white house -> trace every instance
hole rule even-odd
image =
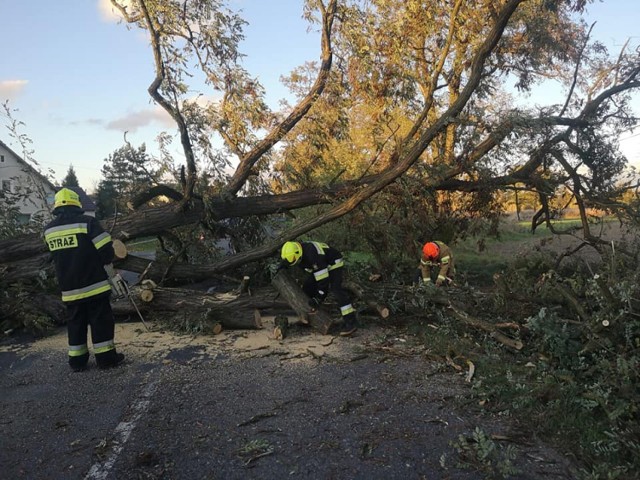
[[[26,223],[35,216],[41,216],[48,217],[53,204],[56,188],[49,180],[30,165],[4,143],[0,140],[0,203],[15,205],[20,213],[19,220]]]

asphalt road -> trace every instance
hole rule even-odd
[[[217,337],[178,337],[166,332],[145,332],[138,324],[117,325],[116,340],[128,359],[117,369],[101,371],[94,366],[87,371],[73,374],[66,365],[65,330],[38,341],[7,339],[0,346],[0,477],[8,479],[228,479],[474,479],[495,478],[495,471],[458,466],[460,449],[454,446],[460,435],[470,436],[476,426],[491,434],[513,435],[508,426],[482,415],[455,410],[452,399],[467,395],[469,387],[460,377],[425,359],[424,355],[391,332],[363,330],[354,339],[324,337],[304,329],[279,343],[268,338],[268,332],[234,333]],[[565,460],[553,450],[532,442],[518,452],[516,479],[571,478]]]

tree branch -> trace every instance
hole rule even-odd
[[[240,158],[239,164],[224,190],[228,195],[235,195],[243,186],[251,173],[251,169],[262,156],[288,133],[306,114],[323,92],[330,73],[332,61],[331,32],[337,6],[337,0],[330,0],[328,7],[322,9],[322,37],[321,44],[322,52],[320,69],[317,77],[309,92],[298,104],[287,117],[250,151]]]

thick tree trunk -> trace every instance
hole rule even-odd
[[[330,203],[334,197],[346,194],[356,185],[367,183],[369,176],[354,182],[347,182],[320,189],[306,190],[276,195],[267,195],[251,197],[235,197],[227,200],[220,197],[208,198],[206,211],[210,218],[217,220],[274,214],[309,206]],[[205,205],[201,200],[193,198],[188,204],[176,203],[151,207],[143,207],[133,213],[101,221],[103,228],[111,233],[113,238],[125,241],[138,238],[158,235],[173,228],[197,223],[203,220],[205,215]],[[48,251],[41,234],[29,234],[0,241],[0,264],[25,259]]]
[[[309,299],[302,290],[295,280],[286,271],[280,271],[272,280],[272,284],[280,294],[303,321],[306,319],[314,329],[323,334],[327,334],[332,324],[331,316],[325,311],[321,307],[315,310],[310,308],[308,304]]]
[[[272,289],[264,289],[256,291],[253,295],[240,295],[228,293],[214,294],[206,294],[193,290],[157,287],[152,289],[139,287],[131,287],[131,294],[139,310],[145,315],[149,315],[151,319],[167,318],[184,319],[199,319],[212,325],[219,324],[225,329],[257,329],[262,328],[260,310],[269,310],[275,313],[288,310],[287,303],[275,300],[276,294]],[[112,303],[114,314],[118,316],[128,315],[135,316],[136,310],[128,299],[123,299]],[[150,300],[145,301],[142,296]]]
[[[178,284],[185,284],[191,282],[198,282],[213,278],[220,278],[219,270],[215,265],[203,264],[171,263],[141,258],[134,255],[129,255],[123,260],[115,261],[114,264],[118,269],[139,273],[146,272],[144,277],[159,282],[162,280],[172,282]]]
[[[0,266],[0,273],[2,280],[8,283],[12,283],[21,280],[32,280],[43,277],[50,278],[55,275],[53,265],[49,253],[35,255],[21,260],[5,263]]]
[[[67,318],[67,309],[59,296],[46,294],[38,294],[40,295],[35,295],[29,298],[28,306],[24,311],[34,311],[46,315],[57,325],[62,325],[66,324]]]

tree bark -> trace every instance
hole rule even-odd
[[[388,307],[377,302],[369,297],[361,286],[352,281],[348,281],[344,283],[344,287],[348,290],[360,300],[364,302],[368,307],[370,309],[376,313],[379,317],[383,319],[387,319],[390,315],[390,311]]]
[[[286,271],[279,271],[272,280],[272,284],[280,294],[303,321],[306,319],[311,326],[319,332],[326,335],[332,324],[331,316],[325,311],[321,307],[315,310],[310,308],[308,304],[309,299],[296,282]]]
[[[137,287],[131,287],[131,294],[138,307],[143,314],[150,314],[155,318],[184,318],[184,316],[199,317],[204,321],[213,325],[218,323],[226,329],[257,329],[262,328],[261,317],[258,310],[269,309],[276,311],[288,310],[288,306],[283,302],[279,302],[275,299],[276,293],[271,289],[263,289],[250,296],[225,293],[217,294],[206,294],[197,291],[177,288],[156,287],[151,290],[147,288]],[[114,314],[119,316],[130,315],[136,315],[135,309],[128,299],[123,299],[112,303]],[[144,301],[140,295],[148,295],[149,291],[153,293],[151,301]]]
[[[289,329],[289,325],[288,318],[282,315],[279,315],[274,318],[274,329],[273,333],[274,339],[279,340],[284,340],[286,337]]]
[[[0,266],[0,273],[3,281],[10,283],[22,280],[32,280],[44,276],[49,279],[54,276],[54,269],[49,253],[38,254],[19,260],[5,263]]]

